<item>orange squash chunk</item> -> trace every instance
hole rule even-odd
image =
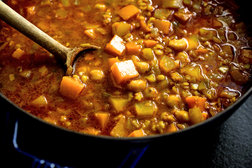
[[[77,80],[73,78],[68,76],[64,76],[62,79],[60,86],[60,90],[59,91],[61,94],[62,95],[68,98],[72,99],[76,99],[84,88],[85,86],[84,84]]]
[[[145,47],[150,48],[154,47],[158,42],[154,40],[144,40],[144,42],[143,42],[145,46]]]
[[[104,129],[106,126],[109,120],[110,114],[108,113],[102,112],[98,112],[94,114],[95,117],[98,121],[102,129]]]
[[[204,111],[205,110],[205,106],[206,98],[197,96],[188,96],[187,98],[186,96],[186,100],[185,98],[187,105],[188,103],[189,108],[198,107],[199,107],[201,111]]]
[[[133,54],[131,55],[135,54],[136,55],[140,53],[141,51],[141,46],[136,44],[137,43],[132,42],[128,42],[127,44],[126,42],[126,48],[127,54]]]
[[[114,35],[114,36],[110,42],[106,45],[105,50],[106,51],[109,53],[113,54],[117,56],[121,56],[125,50],[126,47],[125,47],[123,39],[116,35]]]
[[[172,123],[168,126],[167,131],[167,132],[171,132],[169,133],[174,132],[178,131],[178,129],[174,123]]]
[[[136,6],[132,5],[127,5],[129,6],[126,6],[122,8],[118,11],[118,15],[124,19],[124,20],[128,20],[133,17],[139,13],[140,13],[140,8],[139,10]]]
[[[140,130],[136,130],[132,132],[127,136],[129,137],[141,137],[146,136],[146,135],[143,129],[138,129]]]
[[[165,34],[168,34],[170,32],[171,28],[171,22],[167,20],[160,20],[158,19],[154,21],[154,26],[156,27]]]
[[[112,65],[111,69],[112,75],[117,84],[121,84],[126,82],[133,78],[137,77],[139,74],[135,67],[135,66],[132,60],[126,60],[128,61],[117,62]]]
[[[109,58],[108,60],[108,64],[110,68],[114,63],[119,62],[119,61],[118,57],[113,57],[115,58]]]

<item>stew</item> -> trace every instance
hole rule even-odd
[[[235,102],[243,93],[243,88],[250,78],[252,56],[249,41],[244,23],[236,20],[236,15],[216,1],[208,0],[90,0],[59,0],[55,1],[47,0],[7,0],[6,3],[34,24],[67,47],[82,46],[85,42],[101,46],[102,50],[87,52],[76,61],[73,76],[65,76],[63,67],[59,66],[52,55],[2,21],[0,23],[0,91],[12,101],[25,110],[46,121],[82,133],[120,137],[137,137],[174,132],[204,121],[220,112]]]

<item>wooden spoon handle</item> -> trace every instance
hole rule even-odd
[[[64,63],[66,62],[67,53],[68,53],[70,49],[64,46],[52,38],[34,25],[27,20],[12,9],[7,5],[0,0],[0,18],[8,24],[13,27],[38,44],[47,50],[54,55]]]

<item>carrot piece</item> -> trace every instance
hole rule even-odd
[[[145,47],[150,48],[155,46],[158,42],[154,40],[144,40],[144,42],[143,42],[145,46]]]
[[[130,54],[134,55],[135,54],[136,55],[140,53],[141,51],[141,46],[136,44],[137,43],[132,42],[128,42],[127,44],[126,42],[126,50],[128,54]]]
[[[118,15],[124,19],[125,20],[127,20],[133,17],[139,13],[140,13],[140,8],[139,10],[136,6],[132,5],[127,5],[129,6],[126,6],[122,8],[118,11]]]
[[[81,81],[76,80],[71,77],[67,76],[64,76],[62,79],[60,86],[60,88],[59,92],[64,96],[71,99],[76,99],[83,89],[84,89],[85,85],[80,82]]]
[[[95,117],[98,121],[102,129],[104,129],[106,126],[109,120],[110,114],[108,113],[102,112],[98,112],[94,114]]]
[[[116,35],[114,35],[114,36],[110,42],[106,45],[105,50],[110,53],[115,55],[120,56],[122,55],[125,49],[126,48],[124,44],[123,39]]]
[[[118,57],[114,57],[116,58],[110,58],[109,57],[108,62],[110,68],[114,63],[119,62],[119,61]]]
[[[168,34],[170,32],[171,28],[171,22],[167,20],[162,20],[156,19],[158,20],[154,20],[154,26],[158,28],[160,30],[165,34]]]
[[[132,60],[126,60],[128,61],[117,62],[113,64],[111,68],[112,74],[117,84],[121,84],[126,82],[133,78],[137,77],[139,74],[135,67],[135,66]]]
[[[95,39],[96,36],[95,33],[94,29],[88,29],[84,31],[85,35],[87,35],[89,38],[94,39]]]
[[[18,48],[13,52],[12,56],[13,58],[20,59],[25,53],[25,51],[21,50],[23,49]]]
[[[141,137],[146,136],[146,135],[143,129],[138,129],[140,130],[135,130],[128,135],[128,137]]]
[[[186,100],[185,98],[187,105],[188,103],[189,108],[198,107],[199,107],[201,111],[204,111],[205,110],[205,106],[206,98],[197,96],[188,96],[187,98],[186,96]]]
[[[176,132],[178,129],[174,123],[172,123],[168,126],[167,131],[168,132],[172,133],[170,132]]]

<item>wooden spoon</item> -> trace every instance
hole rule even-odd
[[[35,42],[54,55],[60,62],[65,64],[66,68],[66,75],[71,75],[73,72],[73,64],[76,58],[86,51],[91,50],[100,49],[100,47],[93,45],[86,43],[88,44],[83,44],[82,47],[68,48],[58,42],[41,30],[27,20],[12,9],[7,5],[0,0],[0,19],[1,19],[14,28]]]

